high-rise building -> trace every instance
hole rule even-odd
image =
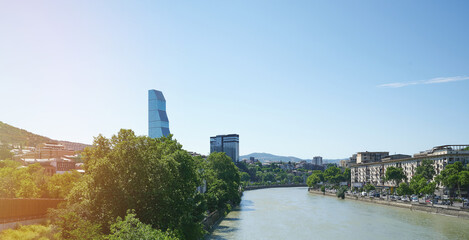
[[[210,137],[210,153],[215,152],[225,152],[227,156],[231,158],[234,163],[239,162],[239,135],[237,134],[230,134],[228,135],[219,135],[212,137]]]
[[[321,166],[323,164],[322,161],[322,157],[320,156],[315,156],[314,158],[313,156],[312,164]]]
[[[152,138],[159,138],[163,136],[167,136],[170,134],[169,127],[169,123],[168,118],[166,112],[166,102],[162,92],[157,90],[148,90],[148,123],[149,129],[148,136]]]

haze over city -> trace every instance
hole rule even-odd
[[[468,2],[404,1],[355,3],[346,1],[324,2],[298,1],[184,2],[180,4],[165,2],[85,1],[1,1],[0,6],[0,86],[1,121],[53,139],[68,140],[90,144],[95,136],[102,134],[109,137],[122,128],[133,129],[138,135],[147,135],[147,90],[160,89],[165,95],[171,132],[186,150],[209,154],[209,136],[235,133],[240,135],[240,154],[263,152],[309,158],[318,155],[328,158],[346,158],[358,151],[385,151],[410,154],[442,144],[460,144],[468,142],[469,63]]]

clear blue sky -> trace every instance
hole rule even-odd
[[[329,159],[347,157],[358,151],[386,151],[411,154],[437,145],[469,143],[469,3],[464,1],[164,1],[0,1],[0,121],[52,138],[90,143],[100,133],[109,137],[121,128],[133,129],[139,135],[147,135],[147,89],[162,90],[166,98],[171,131],[186,150],[209,153],[209,137],[216,134],[239,133],[241,154],[264,152],[310,158],[317,154]]]

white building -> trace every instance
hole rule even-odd
[[[435,147],[430,150],[424,151],[416,154],[412,157],[404,155],[397,155],[393,159],[393,155],[384,158],[378,162],[359,163],[359,162],[357,157],[357,164],[351,165],[351,182],[353,186],[361,186],[369,183],[378,186],[393,186],[393,183],[389,182],[384,182],[385,174],[387,168],[392,166],[402,168],[409,181],[414,176],[416,169],[420,165],[423,160],[433,160],[435,171],[437,176],[446,165],[459,161],[465,164],[469,163],[469,145],[444,145]]]

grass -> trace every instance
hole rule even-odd
[[[5,240],[54,240],[59,239],[57,235],[53,232],[52,225],[29,225],[25,226],[21,226],[16,229],[8,229],[0,232],[0,239]]]

